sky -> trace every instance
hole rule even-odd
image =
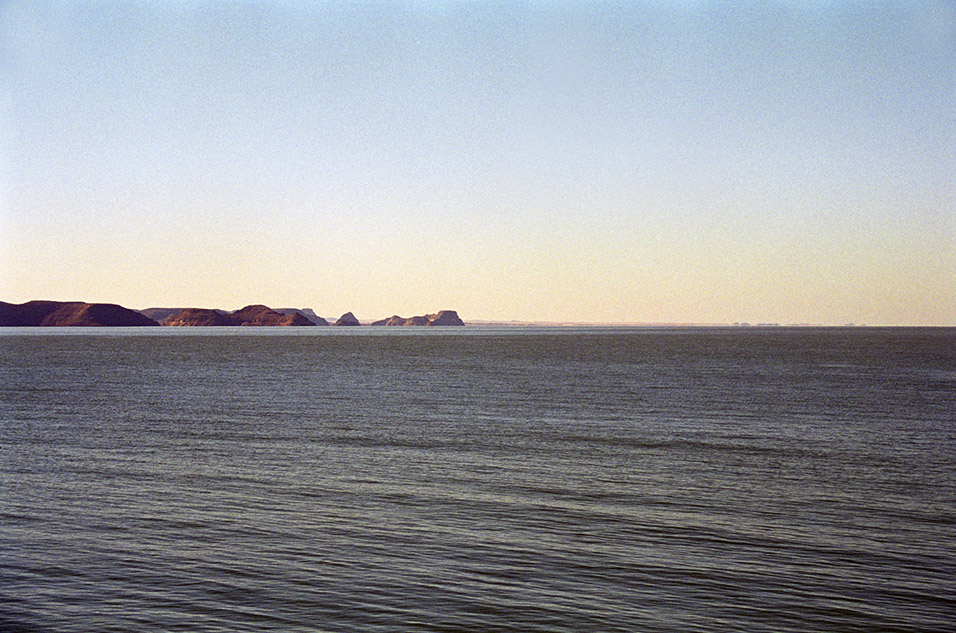
[[[129,307],[308,307],[329,318],[351,310],[362,320],[456,309],[464,319],[608,323],[791,323],[956,326],[956,0],[757,2],[378,2],[73,1],[0,0],[0,300],[17,303],[37,298],[117,303]]]

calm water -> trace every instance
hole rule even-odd
[[[956,329],[394,330],[305,329],[3,330],[0,344],[0,631],[557,631],[952,631],[956,625]]]

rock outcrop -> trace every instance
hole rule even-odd
[[[406,318],[396,315],[389,318],[373,322],[371,325],[376,326],[464,326],[464,322],[459,318],[457,312],[452,310],[444,310],[435,314],[431,314]]]
[[[53,327],[70,327],[74,326],[105,327],[155,326],[157,322],[137,312],[115,304],[88,303],[82,302],[32,301],[22,304],[13,304],[0,302],[0,326],[28,327],[32,326]]]
[[[463,326],[465,325],[455,310],[443,310],[435,314],[426,315],[429,321],[426,325],[433,326]]]
[[[347,312],[338,319],[333,325],[336,326],[358,326],[361,324],[357,319],[352,312]]]

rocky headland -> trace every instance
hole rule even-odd
[[[142,314],[115,304],[75,302],[64,302],[39,300],[18,304],[0,302],[0,326],[11,327],[62,327],[71,326],[94,327],[157,326],[157,322]]]

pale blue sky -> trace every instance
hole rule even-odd
[[[225,2],[12,2],[0,3],[0,300],[17,302],[38,298],[108,301],[139,308],[156,305],[236,308],[249,303],[312,308],[329,317],[351,309],[362,319],[457,308],[464,318],[617,322],[789,322],[956,325],[956,0],[900,2],[393,3]]]

